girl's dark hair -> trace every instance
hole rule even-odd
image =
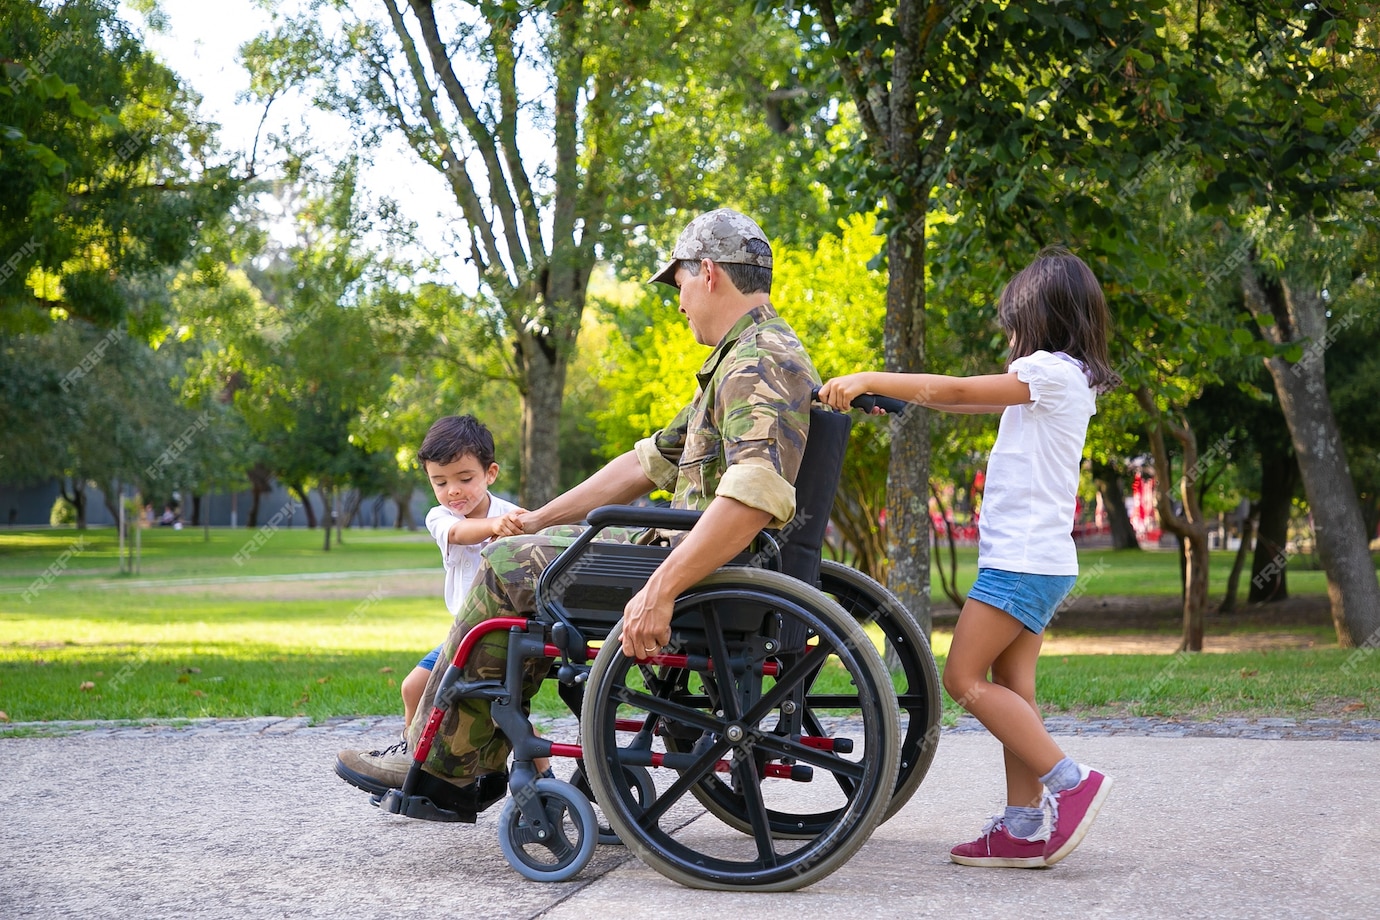
[[[489,430],[472,415],[444,417],[436,421],[429,429],[417,454],[419,464],[430,462],[442,465],[450,464],[467,455],[475,457],[482,469],[487,469],[495,460],[494,440]]]
[[[1056,246],[1043,248],[1033,261],[1010,280],[1001,293],[998,305],[998,319],[1010,342],[1008,363],[1039,351],[1062,352],[1082,362],[1090,385],[1099,393],[1105,393],[1120,384],[1121,379],[1111,367],[1107,350],[1110,320],[1105,298],[1097,278],[1084,262],[1065,248]]]

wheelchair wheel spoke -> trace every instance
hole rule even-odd
[[[779,859],[773,844],[773,834],[751,753],[735,758],[732,769],[738,784],[742,789],[747,812],[756,845],[759,859],[765,868],[773,868],[778,865]]]
[[[737,694],[731,691],[736,675],[732,674],[730,665],[731,657],[725,638],[721,629],[719,617],[714,605],[708,604],[703,607],[704,624],[709,645],[711,659],[716,663],[716,678],[721,684],[718,702],[723,711],[726,721],[736,721],[742,717],[741,703]]]
[[[666,791],[659,794],[654,803],[639,816],[638,823],[645,828],[656,827],[671,805],[675,804],[689,791],[708,776],[712,776],[719,759],[727,752],[729,744],[721,739],[712,745],[686,769],[680,772],[680,776]]]
[[[776,684],[758,700],[742,718],[747,724],[758,724],[781,705],[795,689],[808,681],[812,681],[828,652],[822,643],[810,650],[802,660],[792,667],[783,675],[779,675]],[[814,662],[817,657],[821,659],[818,663]]]
[[[697,709],[691,708],[662,697],[653,696],[621,685],[611,691],[610,698],[616,702],[642,709],[652,715],[665,718],[697,728],[703,731],[716,731],[722,727],[722,721],[711,716]]]

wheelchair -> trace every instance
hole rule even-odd
[[[606,506],[592,511],[583,534],[540,574],[534,615],[487,620],[466,634],[444,675],[404,785],[373,799],[382,809],[411,817],[473,823],[478,813],[507,797],[499,817],[499,846],[512,867],[530,880],[565,881],[586,867],[597,843],[621,843],[657,872],[691,888],[783,892],[808,886],[839,868],[912,796],[935,756],[940,713],[939,678],[927,641],[899,600],[868,576],[820,556],[852,420],[846,414],[815,406],[797,487],[797,517],[781,531],[763,531],[747,551],[676,599],[669,645],[649,660],[624,657],[619,640],[623,607],[670,551],[667,547],[597,540],[609,527],[689,531],[700,512],[654,507]],[[492,718],[514,747],[510,772],[482,777],[463,796],[421,769],[449,706],[458,699],[489,699]],[[580,721],[578,745],[538,738],[525,712],[521,665],[533,658],[547,659],[560,696]],[[460,671],[479,638],[496,630],[508,633],[505,679],[469,682]],[[538,776],[532,762],[535,757],[576,758],[570,782]]]

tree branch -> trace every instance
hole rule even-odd
[[[529,251],[534,256],[545,249],[541,238],[540,221],[530,181],[520,156],[517,140],[517,117],[519,102],[516,84],[516,54],[513,45],[514,26],[510,18],[491,17],[490,22],[491,37],[496,58],[495,77],[499,92],[499,112],[497,124],[501,149],[516,191]]]
[[[430,129],[440,157],[439,167],[446,178],[469,226],[472,259],[481,275],[490,278],[501,277],[505,286],[508,282],[506,272],[492,270],[498,259],[497,247],[491,223],[485,215],[472,179],[464,168],[462,159],[454,149],[449,133],[435,105],[435,92],[431,87],[415,44],[395,0],[384,0],[395,32],[401,42],[413,80],[417,87],[421,111]],[[430,159],[429,152],[420,146],[420,138],[409,137],[410,143],[424,159]]]
[[[867,135],[879,151],[885,148],[886,136],[872,106],[858,61],[845,52],[842,47],[839,27],[832,0],[820,0],[819,11],[834,50],[845,86],[854,102]]]
[[[502,224],[510,260],[519,277],[526,275],[531,266],[531,257],[523,246],[519,233],[520,221],[499,156],[495,139],[472,105],[450,62],[446,45],[439,33],[431,0],[408,0],[421,26],[422,37],[430,56],[432,65],[472,141],[478,149],[488,172],[489,197]]]

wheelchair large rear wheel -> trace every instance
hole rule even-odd
[[[868,575],[837,562],[825,560],[821,563],[820,588],[865,627],[872,623],[882,639],[884,656],[898,700],[901,723],[901,745],[897,785],[883,821],[890,818],[904,806],[921,783],[934,759],[939,738],[942,702],[938,670],[928,640],[897,597]],[[810,705],[828,706],[829,701],[818,697],[811,700]]]
[[[937,668],[925,637],[894,595],[867,575],[835,562],[825,561],[821,569],[821,589],[838,603],[880,643],[899,707],[900,731],[899,769],[896,786],[882,821],[888,820],[908,802],[933,761],[939,736],[941,701]],[[804,695],[803,728],[817,735],[823,733],[821,719],[828,719],[828,713],[857,709],[857,699],[851,687],[840,687],[825,673],[810,683]],[[725,823],[751,834],[742,797],[718,776],[709,776],[691,791],[704,805]],[[834,817],[832,810],[813,812],[772,813],[773,832],[780,838],[806,839],[821,832]],[[690,739],[665,738],[671,750],[687,751]]]
[[[676,601],[671,649],[655,662],[637,662],[622,655],[617,624],[595,660],[587,683],[581,732],[588,779],[612,828],[632,851],[664,876],[691,887],[730,890],[784,891],[804,887],[838,869],[867,839],[890,805],[899,754],[899,723],[895,697],[882,659],[853,616],[816,590],[776,572],[726,568],[712,575]],[[795,724],[802,694],[823,680],[833,681],[847,705],[839,710],[817,710],[803,732],[783,732],[781,726]],[[625,765],[650,766],[665,785],[647,808],[626,782]],[[732,796],[745,829],[699,808],[704,789],[719,787]],[[826,816],[789,841],[780,828],[796,826],[798,815]]]

